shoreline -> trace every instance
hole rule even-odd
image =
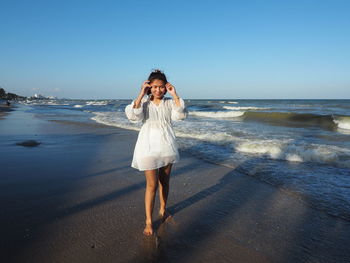
[[[31,117],[19,108],[1,121],[5,128],[1,131],[0,144],[2,174],[0,186],[1,204],[4,212],[0,217],[0,224],[4,229],[2,251],[3,261],[20,262],[46,262],[50,261],[89,262],[111,262],[117,259],[121,262],[209,262],[306,262],[346,262],[350,260],[349,243],[350,223],[308,206],[284,192],[280,189],[233,169],[199,159],[185,152],[180,152],[181,161],[174,165],[171,179],[168,210],[175,216],[170,222],[162,224],[155,222],[156,235],[146,239],[142,234],[144,219],[143,197],[145,180],[142,173],[130,167],[137,132],[103,125],[64,123],[57,121],[50,122],[33,118],[25,122],[20,120]],[[43,142],[37,147],[30,148],[16,146],[14,142],[30,138]],[[17,132],[13,132],[11,125],[16,127]],[[155,214],[159,205],[156,199]]]

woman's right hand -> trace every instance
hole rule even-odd
[[[144,81],[141,87],[140,95],[143,97],[151,87],[150,82],[151,81],[148,80]]]
[[[145,94],[147,94],[147,92],[151,87],[150,82],[151,81],[148,80],[144,81],[141,87],[140,93],[136,100],[135,100],[133,108],[139,108],[141,105],[141,101]]]

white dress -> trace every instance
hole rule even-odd
[[[138,169],[140,171],[156,169],[165,166],[170,163],[176,163],[180,159],[175,135],[172,126],[172,121],[182,120],[186,118],[187,114],[184,101],[180,97],[180,106],[176,105],[173,99],[163,97],[163,98],[158,106],[152,101],[148,95],[141,99],[141,108],[133,108],[135,100],[125,107],[125,111],[127,118],[132,122],[142,122],[143,124],[139,132],[134,151],[131,167]]]

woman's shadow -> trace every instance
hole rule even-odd
[[[238,172],[239,166],[221,177],[217,183],[202,190],[176,204],[167,208],[172,217],[164,221],[159,219],[154,222],[155,234],[151,237],[145,237],[142,241],[141,248],[141,252],[132,262],[161,262],[176,261],[185,258],[189,250],[188,244],[193,244],[189,247],[195,247],[197,243],[202,241],[208,238],[215,233],[215,226],[221,224],[227,216],[233,213],[235,209],[239,209],[240,206],[244,205],[244,199],[237,202],[232,201],[236,191],[241,187],[243,188],[248,187],[240,185],[245,181],[239,179],[243,176]],[[176,219],[176,215],[187,208],[207,199],[215,194],[215,197],[202,206],[200,212],[195,218],[191,218],[184,229],[178,230]],[[181,172],[188,172],[189,167],[185,166],[176,170],[176,174],[181,174]],[[195,169],[200,173],[202,169]],[[254,194],[258,194],[257,190]],[[213,227],[206,227],[209,225]]]

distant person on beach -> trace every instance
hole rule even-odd
[[[9,100],[7,100],[6,103],[7,106],[9,107],[11,104]]]
[[[168,220],[171,216],[166,209],[167,200],[169,191],[169,182],[172,164],[178,162],[180,158],[174,132],[172,128],[172,121],[181,120],[186,118],[185,104],[183,99],[179,97],[174,86],[168,82],[164,73],[159,70],[155,70],[149,75],[148,80],[143,82],[139,96],[124,109],[128,119],[133,122],[142,122],[143,124],[140,130],[133,154],[132,167],[144,172],[146,179],[145,206],[146,218],[146,224],[143,233],[148,236],[153,234],[152,217],[156,192],[159,186],[159,193],[160,205],[159,216],[162,221]],[[168,91],[172,98],[163,97]]]

